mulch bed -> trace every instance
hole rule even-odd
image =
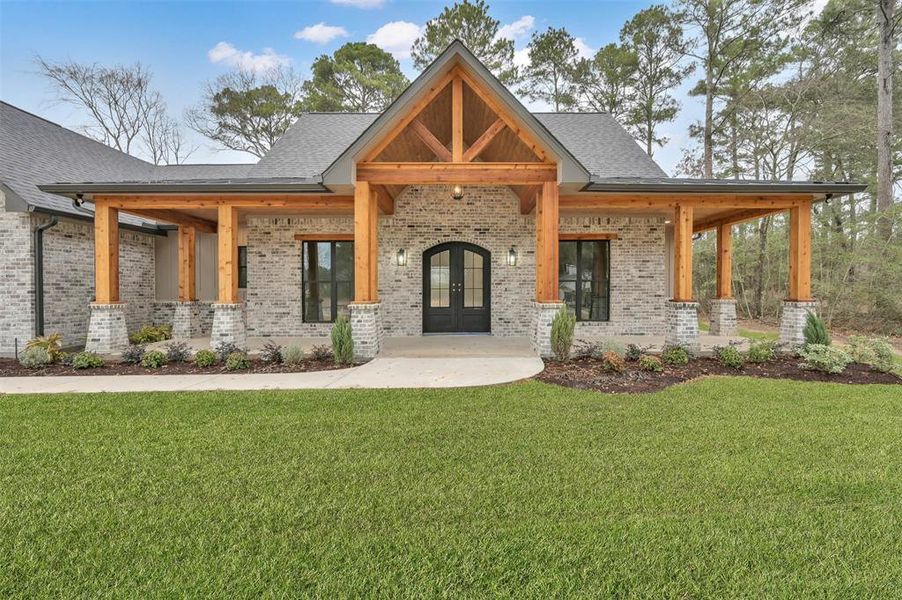
[[[221,365],[203,368],[197,366],[192,362],[167,364],[158,369],[145,368],[139,365],[110,362],[102,368],[74,370],[70,365],[54,364],[41,369],[28,369],[20,365],[14,358],[0,358],[0,377],[27,376],[55,376],[130,375],[174,375],[219,374],[272,373],[291,373],[336,370],[344,367],[338,366],[332,361],[320,361],[309,359],[295,365],[269,364],[251,358],[249,370],[228,371]]]
[[[655,373],[640,371],[636,362],[627,363],[626,373],[618,374],[606,371],[601,360],[590,358],[580,358],[564,363],[553,361],[545,361],[545,369],[535,379],[568,387],[614,393],[641,393],[658,391],[675,384],[707,376],[735,375],[769,378],[852,384],[902,384],[902,378],[894,374],[875,371],[864,365],[850,364],[842,374],[831,374],[799,369],[799,359],[794,357],[781,357],[771,362],[760,364],[747,363],[741,371],[725,367],[713,358],[695,358],[686,365],[674,367],[665,365],[665,372]]]

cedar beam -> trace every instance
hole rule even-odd
[[[674,295],[673,300],[679,302],[688,302],[693,300],[692,277],[692,234],[693,206],[678,205],[674,211],[673,227],[674,231]]]
[[[466,151],[463,155],[463,162],[470,162],[479,156],[482,152],[506,126],[503,120],[499,117],[495,122],[486,129],[483,133]]]
[[[789,244],[789,300],[796,301],[811,301],[811,202],[805,205],[792,208],[789,212],[790,239]]]
[[[411,123],[411,127],[414,132],[419,138],[436,156],[439,160],[447,162],[452,161],[452,153],[434,135],[418,117]]]
[[[716,298],[721,299],[732,299],[732,224],[722,224],[717,227],[716,250],[717,250],[716,265]]]
[[[111,304],[120,302],[119,289],[119,231],[118,210],[103,201],[95,201],[95,207],[94,226],[95,230],[94,241],[95,263],[95,304]]]
[[[698,208],[784,210],[810,201],[811,196],[787,195],[719,194],[659,194],[580,194],[561,197],[561,209],[573,210],[635,209],[644,210],[656,210],[669,212],[679,206],[690,206]]]
[[[126,212],[134,215],[148,218],[158,221],[183,226],[189,226],[199,231],[206,233],[217,233],[217,225],[215,222],[185,214],[171,209],[122,209],[122,212]]]
[[[218,301],[224,304],[234,304],[238,303],[238,216],[237,209],[233,206],[220,206],[218,210],[218,286],[219,290]]]
[[[95,196],[95,201],[108,202],[111,207],[127,211],[151,209],[152,210],[218,208],[222,206],[231,206],[239,208],[283,208],[328,214],[350,214],[353,210],[353,197],[347,196],[276,194],[265,195],[251,194],[148,194],[144,195],[111,195]]]
[[[731,214],[727,216],[718,215],[697,221],[694,225],[693,232],[698,233],[718,228],[723,225],[733,225],[783,212],[786,209],[746,209]]]
[[[355,277],[355,290],[354,301],[358,303],[372,303],[378,301],[378,278],[376,261],[378,212],[376,196],[372,191],[368,182],[358,181],[355,186],[354,231]]]
[[[196,229],[191,226],[179,226],[178,233],[178,267],[179,301],[193,301],[197,300],[196,289]]]
[[[455,76],[452,82],[452,162],[462,162],[464,153],[463,143],[463,81],[459,76]]]
[[[541,189],[541,186],[531,186],[524,188],[518,188],[514,189],[515,194],[519,197],[519,210],[522,215],[530,214],[536,206],[536,198]]]
[[[372,187],[377,196],[378,207],[382,214],[393,215],[395,211],[394,198],[391,194],[386,186],[382,185],[374,185]]]
[[[559,193],[556,182],[546,182],[537,198],[536,211],[536,298],[537,302],[551,303],[559,301],[558,263],[559,243],[559,211],[558,207]]]
[[[480,162],[476,163],[431,163],[409,162],[379,162],[377,163],[358,163],[357,168],[357,180],[366,182],[393,185],[408,185],[442,183],[463,184],[533,185],[556,181],[557,169],[555,165],[517,162],[505,163]]]
[[[583,232],[573,232],[567,233],[561,232],[559,235],[559,241],[588,240],[615,240],[619,238],[618,233],[605,233]]]

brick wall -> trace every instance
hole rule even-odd
[[[0,356],[10,356],[14,354],[16,338],[21,349],[26,341],[32,337],[34,317],[33,312],[33,259],[31,235],[31,220],[28,213],[0,212],[0,281]]]

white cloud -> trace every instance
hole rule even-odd
[[[350,6],[363,9],[381,8],[384,4],[384,0],[330,0],[332,4]]]
[[[521,67],[525,67],[529,65],[529,50],[527,46],[518,50],[515,50],[514,55],[513,61],[516,66]]]
[[[223,63],[229,66],[253,72],[264,72],[277,67],[290,65],[291,60],[288,56],[277,54],[272,48],[265,48],[259,55],[249,51],[240,51],[228,42],[220,42],[208,51],[208,58],[213,63]]]
[[[580,58],[592,58],[596,52],[596,50],[590,47],[581,36],[574,39],[574,43],[575,47]]]
[[[325,44],[339,37],[348,37],[348,32],[344,27],[327,25],[323,21],[314,25],[305,27],[294,34],[294,38],[304,40],[318,44]]]
[[[422,28],[414,23],[403,21],[394,21],[385,24],[367,37],[367,42],[374,44],[393,55],[397,59],[409,58],[413,42],[420,36]]]
[[[502,26],[498,31],[496,38],[503,38],[515,40],[525,37],[534,26],[535,20],[533,16],[529,15],[525,15],[513,22]]]

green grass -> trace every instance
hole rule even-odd
[[[655,395],[608,396],[532,383],[468,390],[215,393],[4,397],[0,405],[0,597],[360,597],[616,596],[667,597],[892,597],[902,589],[902,388],[894,386],[846,386],[722,377],[679,386]]]
[[[739,328],[737,334],[752,341],[777,341],[780,335],[776,332],[767,332],[757,331]],[[710,323],[705,321],[699,321],[699,331],[705,333],[710,333]]]

